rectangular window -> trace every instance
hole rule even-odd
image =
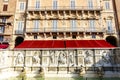
[[[57,20],[53,20],[53,31],[56,31],[57,29]]]
[[[75,9],[75,0],[71,0],[70,3],[70,5],[71,9]]]
[[[5,3],[3,6],[3,11],[7,11],[8,7],[7,3],[6,5]]]
[[[106,3],[105,1],[105,8],[106,10],[110,9],[110,5],[108,0]]]
[[[57,39],[57,35],[53,35],[53,39]]]
[[[58,4],[57,6],[57,0],[53,0],[53,9],[57,9]]]
[[[0,26],[0,33],[4,33],[5,26],[4,28],[4,26]]]
[[[35,8],[38,9],[40,8],[40,0],[36,0]]]
[[[0,41],[3,41],[3,36],[0,36]]]
[[[94,31],[95,29],[95,20],[89,20],[89,23],[90,31]]]
[[[34,39],[37,39],[39,37],[36,35],[34,35]]]
[[[24,22],[22,21],[18,21],[18,26],[17,33],[21,33],[19,34],[23,33]]]
[[[75,30],[76,30],[76,20],[71,20],[71,27],[72,31]]]
[[[93,9],[93,1],[92,0],[88,0],[88,7],[89,9]]]
[[[94,40],[96,38],[96,34],[93,34],[91,35]]]
[[[22,11],[26,10],[25,9],[25,3],[24,2],[20,2],[19,10]]]
[[[108,32],[111,32],[112,30],[112,20],[108,20],[106,21],[107,25]]]
[[[34,32],[38,32],[39,26],[39,20],[35,20],[34,23]]]
[[[3,23],[6,23],[6,17],[3,17],[2,20]]]
[[[72,35],[72,38],[75,39],[76,39],[76,35]]]

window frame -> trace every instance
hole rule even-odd
[[[23,33],[24,23],[24,21],[18,21],[17,24],[18,22],[17,27],[17,29],[18,33]]]
[[[76,27],[77,23],[75,19],[71,20],[70,19],[70,23],[72,31],[75,30],[76,30],[77,25]]]
[[[76,0],[70,0],[70,7],[71,9],[75,9],[76,4],[75,1]]]
[[[40,9],[40,0],[36,0],[35,3],[35,7],[36,9]]]
[[[108,32],[114,31],[113,30],[112,23],[112,19],[108,19],[107,21],[106,19],[106,23]]]
[[[25,2],[19,2],[19,11],[25,11]]]
[[[58,7],[58,0],[53,0],[53,9],[57,9]]]
[[[110,10],[110,2],[109,1],[105,1],[105,10]]]
[[[52,23],[53,31],[57,31],[58,24],[58,20],[53,20]]]
[[[93,1],[92,0],[88,0],[88,7],[89,9],[93,9]]]
[[[0,33],[4,33],[5,27],[4,26],[0,26]]]
[[[90,31],[94,31],[95,29],[95,20],[89,20],[89,25]]]
[[[38,32],[39,27],[40,23],[40,20],[35,20],[33,21],[34,27],[34,32]]]
[[[2,35],[0,35],[0,41],[3,41],[4,40],[4,36]]]

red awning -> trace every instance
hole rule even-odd
[[[0,49],[4,49],[8,48],[9,44],[0,44]]]
[[[33,48],[34,50],[34,48],[38,49],[42,48],[43,49],[47,48],[45,49],[50,48],[65,48],[64,43],[64,41],[62,40],[27,40],[23,42],[19,45],[14,48],[16,49],[20,49],[18,48],[24,49],[28,49]]]
[[[115,47],[104,40],[67,40],[66,43],[66,48],[115,48]],[[73,47],[73,45],[74,45],[74,46]]]
[[[76,49],[85,48],[116,48],[104,40],[25,40],[25,41],[21,43],[21,44],[15,47],[15,49],[30,49],[28,50],[33,49],[74,49],[78,48]]]

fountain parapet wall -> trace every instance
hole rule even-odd
[[[1,50],[0,53],[0,72],[13,71],[21,73],[19,72],[24,72],[28,75],[33,74],[41,76],[50,76],[50,74],[66,74],[82,76],[94,76],[98,75],[107,76],[108,73],[106,72],[111,72],[112,75],[112,72],[116,72],[116,73],[120,71],[119,69],[120,67],[120,58],[119,49],[82,49],[76,50],[72,49],[70,50],[34,50],[19,50],[21,51],[15,50]]]

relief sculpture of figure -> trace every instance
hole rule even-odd
[[[0,60],[1,64],[5,64],[7,60],[7,54],[6,54],[3,52],[0,57]]]
[[[109,52],[105,51],[103,51],[103,53],[102,60],[107,64],[111,63],[111,60]]]
[[[40,63],[40,59],[39,54],[38,56],[36,52],[35,54],[32,58],[33,63],[35,64],[39,64]]]
[[[84,60],[86,64],[90,64],[91,62],[90,58],[91,54],[90,55],[89,51],[87,51],[85,52],[85,56]]]
[[[66,57],[65,53],[61,52],[60,53],[58,59],[58,63],[62,64],[66,64]]]
[[[22,53],[18,53],[17,57],[16,58],[16,64],[23,64],[24,60],[24,57]]]
[[[54,61],[54,53],[50,53],[50,57],[48,58],[50,58],[50,62],[53,63]]]
[[[68,59],[71,66],[74,66],[74,61],[73,60],[74,58],[72,53],[69,54],[69,59]]]

